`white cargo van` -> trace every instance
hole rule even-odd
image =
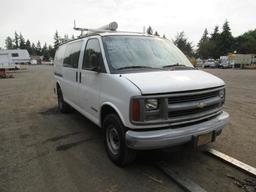
[[[171,42],[165,39],[145,34],[128,33],[104,30],[104,32],[94,32],[60,46],[55,54],[54,69],[58,99],[58,106],[61,112],[67,112],[71,106],[104,130],[106,150],[111,160],[121,167],[134,160],[137,150],[157,149],[189,143],[198,146],[213,142],[220,133],[229,120],[229,114],[223,111],[223,107],[225,100],[225,84],[220,78],[194,68],[184,54]]]

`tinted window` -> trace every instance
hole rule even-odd
[[[57,50],[55,54],[55,61],[60,62],[61,62],[61,61],[63,58],[65,51],[65,47],[67,46],[63,45],[61,46],[57,49]]]
[[[63,64],[65,68],[66,67],[77,68],[78,66],[80,51],[82,43],[80,40],[79,42],[71,43],[66,46],[66,50],[65,51]]]
[[[12,57],[19,57],[19,54],[17,53],[12,53]]]
[[[94,70],[96,66],[93,66],[96,64],[93,64],[92,59],[93,56],[96,61],[96,62],[101,68],[101,72],[105,72],[105,68],[104,68],[102,56],[100,47],[99,40],[97,39],[92,39],[88,40],[84,54],[84,57],[82,69],[90,70]]]

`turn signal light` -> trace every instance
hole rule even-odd
[[[132,103],[132,120],[135,121],[140,121],[140,104],[139,100],[133,100]]]

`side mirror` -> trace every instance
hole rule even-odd
[[[100,64],[98,60],[98,58],[96,54],[92,54],[91,57],[91,63],[93,67],[93,69],[92,70],[97,72],[101,72],[101,69]]]

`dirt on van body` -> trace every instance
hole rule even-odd
[[[175,170],[198,184],[208,191],[241,191],[254,189],[247,186],[239,185],[235,178],[242,182],[246,179],[254,181],[251,177],[232,167],[199,151],[187,150],[171,151],[154,151],[142,152],[133,164],[125,168],[118,168],[109,160],[105,152],[101,130],[84,117],[75,111],[69,114],[61,114],[57,109],[56,97],[53,91],[54,85],[53,66],[31,66],[24,70],[13,72],[14,79],[0,79],[0,192],[40,191],[55,192],[59,191],[63,192],[92,191],[182,191],[182,189],[154,166],[154,161],[165,160]],[[255,129],[256,121],[256,71],[251,70],[230,70],[211,69],[207,71],[223,78],[226,82],[227,93],[225,110],[231,114],[230,126],[226,127],[221,136],[210,146],[242,161],[256,167],[256,133]]]

